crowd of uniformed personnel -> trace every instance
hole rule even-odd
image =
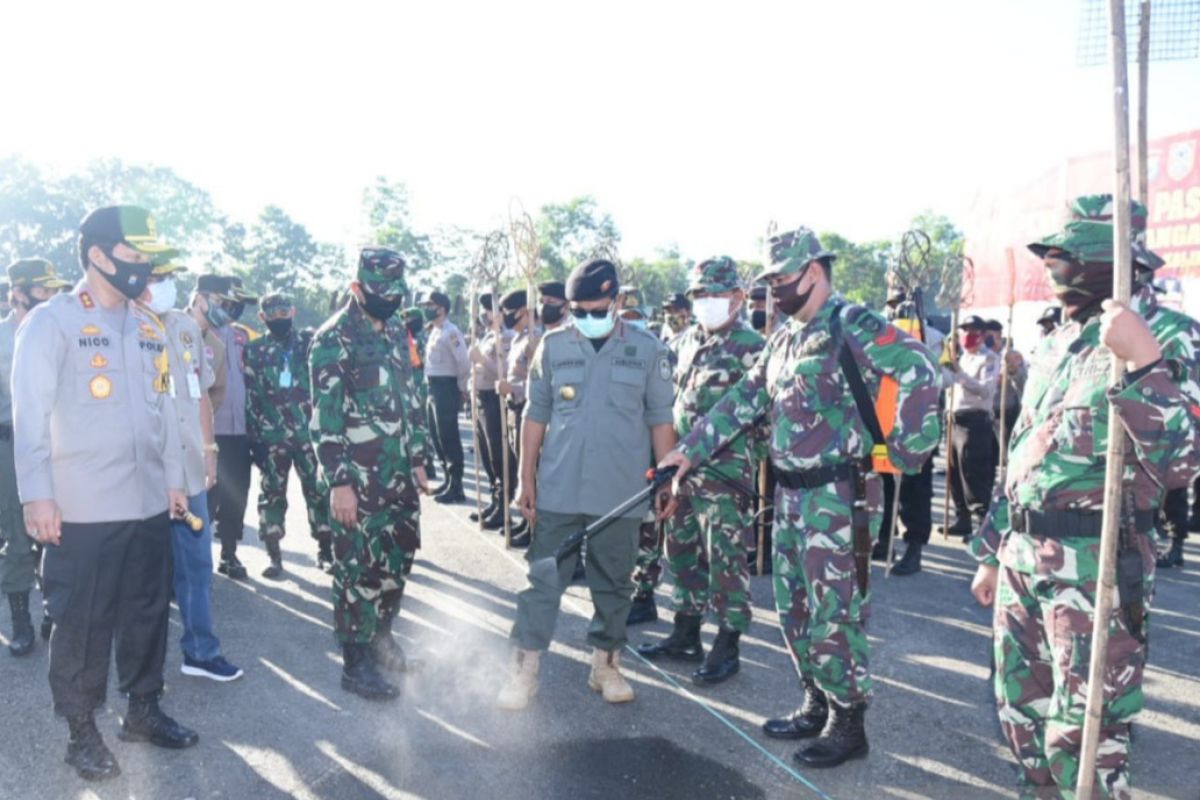
[[[391,634],[420,542],[421,494],[445,505],[466,502],[460,412],[473,410],[481,529],[507,529],[512,547],[528,548],[530,583],[519,595],[512,633],[516,659],[496,702],[514,712],[532,703],[565,586],[585,579],[592,599],[590,687],[611,704],[635,699],[619,663],[629,626],[658,618],[654,594],[665,563],[673,578],[671,631],[636,648],[641,657],[694,662],[696,686],[719,684],[739,673],[739,639],[751,622],[750,575],[769,572],[782,633],[799,681],[799,707],[763,724],[765,736],[806,741],[794,756],[803,766],[831,767],[868,754],[870,560],[889,561],[891,533],[902,527],[906,545],[893,574],[917,574],[931,529],[935,451],[952,425],[946,457],[955,516],[943,530],[963,536],[980,565],[971,590],[984,605],[995,602],[995,693],[1025,796],[1066,794],[1077,776],[1092,609],[1095,601],[1106,438],[1119,429],[1130,441],[1121,544],[1120,604],[1112,617],[1098,785],[1106,796],[1129,795],[1129,725],[1140,706],[1154,568],[1181,565],[1190,486],[1200,472],[1200,324],[1157,303],[1150,279],[1163,261],[1143,245],[1145,209],[1134,203],[1135,300],[1127,307],[1112,301],[1112,200],[1103,195],[1078,198],[1063,229],[1032,244],[1059,302],[1038,320],[1043,338],[1028,362],[1008,344],[1000,324],[969,315],[943,337],[905,290],[892,291],[880,312],[849,302],[836,291],[836,258],[808,227],[773,235],[752,288],[726,255],[703,260],[689,271],[687,289],[663,303],[661,324],[611,260],[593,257],[560,281],[483,297],[468,336],[451,322],[452,299],[436,290],[413,306],[402,256],[386,248],[364,248],[342,304],[316,332],[294,327],[295,308],[284,293],[254,296],[233,276],[201,274],[191,297],[178,309],[179,252],[159,239],[151,214],[131,205],[96,209],[80,225],[82,279],[72,287],[44,259],[22,259],[9,266],[0,342],[0,532],[6,542],[1,580],[12,611],[11,654],[25,656],[36,646],[29,595],[40,580],[54,709],[69,725],[66,761],[88,780],[120,772],[92,717],[104,700],[114,641],[119,688],[130,699],[119,737],[179,749],[199,739],[160,708],[170,597],[180,609],[184,673],[227,682],[243,673],[223,656],[210,609],[214,540],[220,543],[217,573],[245,579],[238,556],[253,464],[260,470],[258,533],[268,556],[267,580],[282,577],[288,474],[299,476],[319,565],[330,574],[343,689],[377,701],[398,696],[397,676],[417,667]],[[608,513],[638,495],[654,465],[675,477],[616,516]],[[1128,365],[1122,383],[1108,385],[1112,358]],[[238,321],[253,303],[265,335]],[[700,634],[706,617],[718,625],[707,650]],[[558,580],[534,577],[550,558]],[[1173,539],[1164,554],[1154,550],[1160,530]],[[586,526],[586,545],[569,546]]]

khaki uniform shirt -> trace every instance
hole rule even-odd
[[[204,333],[204,353],[216,380],[209,390],[210,402],[214,410],[222,404],[227,383],[227,374],[225,368],[225,360],[226,354],[224,346],[221,341],[211,329]]]
[[[465,390],[471,366],[464,337],[457,327],[447,319],[441,326],[432,326],[426,346],[424,362],[425,377],[456,377],[460,390]]]
[[[651,427],[672,424],[674,395],[671,364],[664,344],[652,334],[619,322],[599,351],[573,327],[554,331],[544,336],[530,368],[525,419],[546,425],[537,478],[537,508],[557,513],[602,515],[646,487],[646,469],[652,464]],[[643,517],[649,505],[648,501],[625,512],[625,517]]]
[[[200,403],[202,396],[213,387],[215,376],[204,351],[201,334],[197,323],[183,311],[169,310],[161,318],[166,326],[171,376],[170,395],[178,422],[183,453],[185,489],[188,496],[192,497],[206,490],[206,473],[203,435],[200,418]]]
[[[170,404],[165,327],[151,313],[130,303],[106,310],[91,296],[83,280],[69,294],[60,294],[33,309],[18,331],[13,369],[15,452],[21,502],[54,499],[67,523],[91,523],[144,520],[166,512],[169,488],[184,490],[183,460],[177,419]]]
[[[213,332],[225,348],[225,388],[221,403],[214,406],[214,431],[216,435],[233,436],[245,436],[247,431],[246,422],[246,389],[243,368],[243,354],[245,345],[249,342],[250,338],[245,328],[229,324]]]
[[[534,329],[531,336],[529,328],[513,338],[508,355],[506,369],[506,380],[510,387],[510,399],[516,403],[523,403],[526,398],[526,384],[529,368],[529,357],[535,353],[543,335],[541,328]]]

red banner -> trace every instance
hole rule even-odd
[[[964,288],[964,306],[984,308],[1007,305],[1010,299],[1010,280],[1005,251],[1011,246],[1016,258],[1015,301],[1051,301],[1041,262],[1026,249],[1026,245],[1060,228],[1067,219],[1071,200],[1079,195],[1112,192],[1114,178],[1112,153],[1100,153],[1068,160],[1012,193],[980,195],[963,227],[966,238],[966,253],[975,262],[974,286]],[[1167,261],[1157,276],[1200,280],[1200,129],[1152,141],[1148,149],[1149,209],[1147,245]]]

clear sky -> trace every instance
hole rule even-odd
[[[1061,158],[1111,147],[1110,70],[1074,66],[1080,0],[813,2],[446,2],[123,2],[8,2],[3,10],[1,155],[14,152],[63,170],[103,155],[166,165],[206,189],[233,216],[248,220],[266,203],[279,204],[322,239],[352,244],[357,240],[362,188],[379,174],[408,182],[417,224],[485,228],[502,222],[513,196],[529,207],[592,193],[625,233],[624,255],[646,255],[674,242],[691,258],[722,252],[751,258],[768,219],[832,230],[857,238],[897,236],[913,213],[927,207],[955,215],[981,190],[999,189],[1035,176]],[[1200,127],[1200,62],[1153,64],[1151,136]]]

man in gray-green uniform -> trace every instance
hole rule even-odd
[[[595,258],[573,269],[566,290],[576,326],[545,335],[530,367],[521,451],[519,507],[536,529],[526,558],[532,563],[551,556],[566,538],[645,488],[645,473],[653,455],[660,458],[674,446],[672,366],[660,340],[617,319],[618,274],[613,262]],[[633,691],[619,671],[619,653],[626,640],[626,621],[633,591],[632,573],[637,546],[638,526],[647,506],[634,507],[588,541],[587,578],[595,610],[587,639],[594,649],[588,686],[612,703],[632,701]],[[536,692],[539,657],[551,642],[563,587],[569,583],[578,554],[560,563],[557,586],[531,585],[519,594],[516,620],[511,635],[518,647],[516,672],[497,697],[502,709],[524,709]]]
[[[43,259],[21,259],[9,266],[7,271],[11,284],[12,311],[0,323],[0,541],[3,545],[3,559],[0,563],[0,585],[9,602],[13,625],[9,648],[13,656],[24,656],[32,651],[35,639],[29,608],[29,596],[35,582],[37,551],[36,544],[26,533],[21,503],[18,495],[13,443],[11,375],[17,330],[30,310],[35,306],[48,300],[68,283],[58,278],[51,263]]]
[[[13,369],[15,457],[27,531],[47,548],[42,562],[45,597],[55,624],[50,645],[49,681],[56,713],[67,719],[70,731],[66,760],[84,779],[103,779],[120,772],[95,725],[93,712],[104,704],[114,641],[119,690],[130,698],[119,736],[126,741],[146,741],[169,749],[195,745],[199,736],[168,717],[159,707],[168,623],[171,568],[170,517],[187,513],[183,461],[177,421],[169,401],[170,372],[162,322],[135,302],[146,289],[154,258],[168,258],[172,250],[158,241],[154,219],[143,209],[122,205],[95,210],[81,223],[79,251],[85,277],[71,293],[57,295],[33,311],[18,330]]]

